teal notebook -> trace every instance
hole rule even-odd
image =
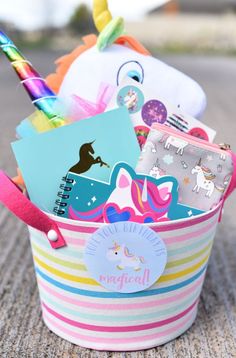
[[[85,120],[81,120],[70,125],[58,128],[51,131],[17,141],[12,144],[13,151],[25,182],[31,201],[43,210],[52,212],[55,205],[55,200],[63,177],[65,177],[69,171],[92,179],[108,182],[114,165],[119,162],[125,162],[134,168],[136,166],[140,153],[140,149],[130,118],[129,114],[126,108],[121,108],[116,110],[110,111]]]

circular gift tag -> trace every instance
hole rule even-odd
[[[86,246],[84,255],[85,263],[90,274],[96,281],[110,291],[125,293],[129,293],[142,291],[148,288],[154,284],[162,274],[165,268],[167,260],[167,251],[164,243],[157,233],[146,226],[137,223],[129,222],[121,222],[107,225],[101,228],[94,233],[89,240]]]

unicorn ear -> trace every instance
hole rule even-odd
[[[116,181],[116,187],[123,189],[127,187],[130,187],[132,183],[132,178],[128,172],[123,168],[122,167],[118,173]]]
[[[158,186],[159,193],[161,197],[163,200],[167,199],[172,190],[173,186],[173,183],[171,182],[165,182],[159,185]]]

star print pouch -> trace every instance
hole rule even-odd
[[[179,183],[179,203],[186,205],[191,206],[204,211],[207,211],[213,208],[223,199],[231,181],[234,168],[232,157],[229,146],[212,144],[198,138],[195,138],[187,134],[179,132],[169,127],[158,124],[154,124],[148,136],[137,165],[136,170],[137,174],[147,174],[156,178],[166,175],[175,176]]]

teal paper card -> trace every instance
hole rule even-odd
[[[120,162],[124,162],[135,168],[140,154],[140,148],[127,110],[125,107],[101,114],[94,117],[76,122],[70,125],[58,128],[51,131],[17,141],[12,144],[13,151],[25,182],[31,201],[44,211],[52,211],[54,207],[60,185],[63,177],[67,175],[68,171],[76,173],[88,178],[108,182],[110,177],[111,172],[116,163]]]

